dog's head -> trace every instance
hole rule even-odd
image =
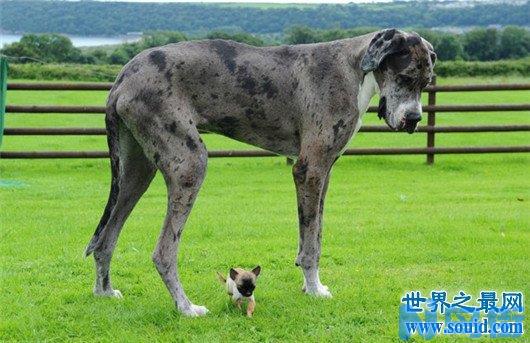
[[[237,270],[233,268],[230,269],[230,277],[236,285],[238,291],[242,296],[247,297],[251,297],[256,286],[256,280],[261,270],[261,266],[257,266],[251,271],[247,271],[239,269]]]
[[[366,73],[373,72],[380,90],[380,99],[378,113],[379,119],[383,118],[389,127],[397,131],[405,130],[409,133],[413,133],[418,123],[421,119],[421,90],[426,87],[432,78],[434,64],[436,60],[436,55],[431,44],[416,33],[407,33],[394,29],[387,29],[378,32],[373,38],[361,62],[361,69]]]

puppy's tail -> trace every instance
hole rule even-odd
[[[218,277],[221,283],[226,284],[227,279],[226,281],[226,279],[221,273],[217,272]]]

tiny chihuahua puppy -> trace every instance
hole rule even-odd
[[[241,268],[231,268],[227,277],[225,278],[219,272],[218,274],[220,281],[226,285],[226,289],[232,300],[241,311],[241,306],[243,298],[248,299],[248,304],[246,313],[248,317],[251,317],[254,311],[255,305],[255,298],[254,300],[253,292],[256,286],[256,281],[261,270],[261,266],[256,266],[252,271],[248,271]]]

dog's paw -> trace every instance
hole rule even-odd
[[[123,297],[122,293],[118,290],[113,290],[113,295],[111,296],[119,299],[122,299]]]
[[[100,290],[94,289],[93,293],[97,296],[107,297],[111,297],[115,298],[122,299],[123,297],[122,293],[118,290],[112,290],[114,289],[106,290]]]
[[[328,298],[332,298],[332,295],[327,286],[320,284],[317,285],[312,287],[304,286],[303,290],[306,294],[318,297]]]
[[[180,310],[184,315],[191,317],[195,317],[202,316],[206,315],[209,311],[205,306],[201,306],[192,304],[188,307]]]

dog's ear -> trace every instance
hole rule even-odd
[[[367,50],[361,61],[361,69],[365,74],[377,69],[385,58],[390,55],[407,49],[406,38],[403,32],[401,32],[395,29],[386,29],[377,33],[371,41]]]
[[[434,50],[432,46],[427,40],[423,40],[426,44],[428,48],[432,65],[434,66],[436,62],[437,58],[437,55]]]
[[[437,58],[437,56],[431,43],[425,39],[421,37],[421,39],[423,43],[427,48],[429,52],[430,56],[430,59],[433,66],[435,65]]]
[[[237,277],[238,273],[235,269],[231,268],[230,271],[230,278],[235,281],[236,277]]]
[[[437,55],[436,54],[434,51],[431,51],[430,54],[431,61],[433,66],[435,65],[437,59]]]
[[[256,266],[252,271],[252,272],[256,277],[260,274],[261,270],[261,267],[260,266]]]

